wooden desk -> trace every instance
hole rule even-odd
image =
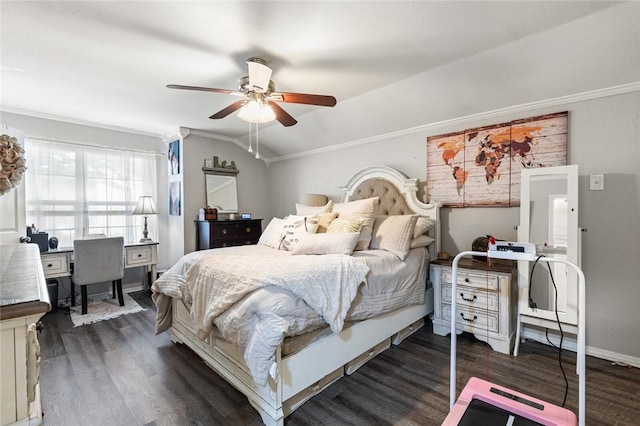
[[[145,267],[145,273],[150,266],[151,276],[151,280],[148,284],[149,288],[157,276],[157,250],[158,242],[146,242],[142,243],[137,243],[125,244],[124,251],[125,261],[124,268],[128,268]],[[41,252],[40,255],[44,272],[45,278],[52,278],[67,277],[71,275],[71,265],[73,262],[73,247],[67,247]]]

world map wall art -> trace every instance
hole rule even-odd
[[[428,201],[439,201],[443,206],[456,207],[502,206],[507,207],[520,205],[520,178],[522,169],[566,165],[568,112],[557,113],[472,129],[427,138],[427,184],[426,189]]]

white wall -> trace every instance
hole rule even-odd
[[[640,91],[545,108],[492,118],[462,120],[454,124],[435,126],[424,132],[406,135],[272,164],[270,172],[273,214],[280,217],[292,212],[299,195],[305,192],[325,193],[335,199],[340,196],[337,186],[345,183],[354,172],[367,165],[380,164],[393,167],[412,177],[420,178],[422,188],[426,177],[426,137],[482,125],[565,110],[569,110],[569,131],[568,164],[579,164],[580,183],[579,224],[589,230],[583,236],[583,268],[587,281],[587,345],[598,350],[620,354],[640,360],[640,341],[632,336],[637,336],[637,313],[640,300]],[[508,240],[516,240],[515,226],[519,225],[519,208],[442,208],[442,249],[452,254],[469,249],[474,238],[489,233]],[[605,175],[605,191],[588,191],[588,174]]]
[[[205,158],[212,158],[217,155],[220,162],[225,161],[229,162],[234,161],[239,171],[237,178],[238,208],[240,212],[251,213],[253,218],[260,219],[268,219],[270,215],[270,205],[268,169],[263,161],[255,159],[253,154],[231,142],[214,139],[203,133],[195,132],[184,137],[183,145],[184,173],[183,207],[184,225],[183,232],[185,253],[195,251],[195,226],[194,221],[197,217],[200,208],[206,208],[205,175],[202,169]],[[268,222],[263,221],[263,230]]]

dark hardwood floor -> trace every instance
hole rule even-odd
[[[45,329],[40,335],[42,355],[41,388],[45,425],[261,425],[261,418],[244,397],[207,367],[186,347],[171,343],[168,333],[154,335],[155,309],[147,291],[130,294],[148,310],[89,325],[74,328],[64,308],[43,318]],[[377,424],[400,425],[440,425],[449,410],[449,338],[433,335],[430,324],[397,346],[393,346],[351,375],[343,378],[295,411],[286,421],[287,426],[331,424],[366,425]],[[472,375],[491,381],[557,404],[562,402],[564,383],[555,350],[531,341],[522,345],[518,358],[493,352],[483,343],[463,334],[458,340],[458,392]],[[640,425],[640,369],[616,366],[608,361],[587,357],[587,425]],[[563,358],[570,385],[567,407],[577,413],[577,377],[575,373],[575,353],[564,353]]]

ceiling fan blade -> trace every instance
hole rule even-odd
[[[242,107],[247,101],[245,100],[239,100],[241,101],[237,101],[221,110],[214,114],[209,117],[211,119],[220,119],[226,117],[230,114]]]
[[[275,100],[283,102],[304,104],[322,106],[331,107],[335,106],[337,102],[335,97],[326,95],[304,94],[300,93],[273,92],[268,96]]]
[[[287,127],[295,125],[298,122],[294,118],[277,104],[269,100],[268,103],[272,108],[276,116],[276,118],[283,126]]]
[[[239,94],[244,96],[244,93],[226,89],[210,88],[206,87],[190,86],[170,84],[165,87],[172,89],[194,90],[197,91],[204,91],[220,93],[229,94]]]

